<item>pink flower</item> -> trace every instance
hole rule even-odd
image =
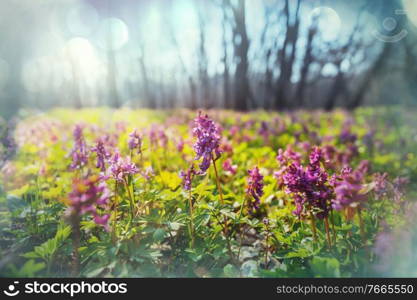
[[[259,208],[260,202],[260,198],[263,194],[263,177],[260,173],[258,167],[256,167],[251,170],[248,170],[248,174],[249,176],[247,179],[247,185],[246,192],[249,196],[253,198],[254,201],[251,201],[250,204],[252,212],[254,212]]]
[[[107,224],[108,216],[99,214],[99,211],[105,210],[111,195],[110,191],[105,183],[100,181],[99,176],[91,176],[86,179],[74,179],[72,189],[68,197],[69,201],[69,207],[66,214],[71,218],[74,217],[80,218],[79,217],[85,214],[89,214],[93,215],[94,220],[97,224],[102,225],[107,229]]]
[[[131,133],[129,134],[128,145],[128,146],[130,150],[134,150],[136,149],[138,154],[140,154],[142,151],[142,138],[140,134],[138,133],[136,129]]]
[[[70,166],[71,170],[79,169],[88,164],[88,151],[85,140],[83,134],[83,130],[81,126],[80,125],[76,125],[73,132],[73,136],[75,141],[73,149],[71,150],[70,157],[72,158],[72,162]]]
[[[220,135],[220,130],[218,126],[215,122],[208,117],[208,115],[202,115],[200,111],[199,114],[194,121],[193,135],[198,138],[194,145],[194,149],[196,153],[195,160],[203,159],[199,166],[202,172],[205,172],[210,166],[211,160],[220,157],[220,151],[219,149],[221,136]]]
[[[224,170],[230,173],[231,174],[235,175],[237,171],[237,165],[232,165],[232,160],[229,158],[224,161],[222,166]]]
[[[126,176],[136,174],[140,171],[132,161],[128,155],[125,159],[121,158],[119,152],[116,152],[110,160],[109,173],[112,178],[122,183],[125,179],[126,181]]]
[[[91,147],[91,151],[96,153],[97,158],[96,167],[100,169],[103,173],[106,169],[106,161],[110,158],[110,154],[106,149],[105,145],[104,138],[99,138],[101,139],[98,139],[96,144],[92,149]]]

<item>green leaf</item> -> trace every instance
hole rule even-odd
[[[223,269],[224,275],[227,277],[232,277],[232,278],[240,276],[239,275],[239,270],[234,266],[230,264],[227,264]]]
[[[311,255],[311,253],[305,249],[303,248],[302,248],[295,251],[287,253],[288,254],[284,256],[287,258],[305,258]]]
[[[315,257],[309,262],[315,277],[340,277],[340,265],[339,261],[335,258],[317,257]]]
[[[162,242],[166,236],[167,234],[167,233],[164,229],[160,228],[158,228],[158,230],[157,228],[153,234],[153,238],[155,242]]]

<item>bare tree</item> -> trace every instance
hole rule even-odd
[[[228,17],[225,9],[223,9],[222,30],[222,40],[223,54],[222,58],[223,70],[223,103],[224,107],[229,109],[232,108],[232,102],[230,88],[230,76],[229,65],[228,52],[227,29]]]
[[[380,53],[377,58],[371,66],[366,72],[364,76],[361,81],[361,83],[354,93],[351,99],[347,105],[347,109],[353,109],[359,106],[363,103],[366,92],[369,88],[372,81],[378,76],[385,66],[385,62],[387,61],[391,51],[392,47],[392,43],[385,43]]]
[[[249,62],[248,61],[248,54],[250,43],[246,29],[245,0],[237,0],[235,4],[228,0],[224,0],[225,8],[229,8],[231,10],[233,18],[232,27],[232,40],[234,52],[234,60],[236,64],[236,68],[234,78],[234,108],[238,110],[245,111],[249,109],[249,99],[251,99],[251,94],[248,77]]]
[[[172,24],[169,24],[168,30],[170,39],[172,44],[176,50],[177,55],[179,63],[179,65],[183,74],[184,74],[187,79],[189,85],[190,93],[189,102],[187,106],[191,109],[195,110],[196,108],[197,110],[197,86],[191,73],[187,68],[185,63],[181,52],[172,26]]]
[[[198,52],[199,56],[198,63],[199,82],[201,89],[201,94],[202,100],[201,102],[205,108],[212,108],[212,103],[210,95],[210,79],[208,73],[208,58],[206,50],[205,26],[205,22],[202,11],[201,2],[199,6],[197,3],[197,11],[199,27],[199,43]]]
[[[304,99],[307,82],[307,80],[309,73],[310,67],[314,60],[313,51],[313,45],[314,39],[318,31],[317,24],[317,17],[312,19],[312,21],[309,27],[307,38],[302,66],[300,70],[300,78],[296,90],[295,97],[294,101],[296,101],[297,106],[300,107],[304,104]]]
[[[140,46],[141,49],[140,54],[138,61],[139,60],[140,71],[142,76],[142,85],[144,90],[145,98],[145,106],[149,108],[156,108],[155,98],[153,93],[151,92],[150,88],[150,84],[147,70],[146,66],[145,53],[145,48],[142,43]]]
[[[285,0],[284,13],[286,25],[286,30],[284,42],[277,56],[277,61],[279,65],[280,73],[276,85],[275,108],[280,109],[288,105],[289,92],[291,87],[291,80],[296,53],[296,45],[298,40],[300,23],[299,14],[301,0],[297,0],[294,15],[292,20],[289,0]]]

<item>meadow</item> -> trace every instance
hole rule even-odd
[[[394,107],[362,108],[355,111],[301,111],[276,113],[261,111],[244,113],[222,110],[195,111],[183,110],[114,110],[103,108],[75,110],[57,109],[41,114],[29,113],[20,117],[13,132],[7,130],[6,123],[2,124],[0,190],[0,275],[16,277],[46,276],[117,277],[302,277],[415,276],[417,261],[412,251],[417,236],[415,232],[417,163],[417,123],[414,112]]]

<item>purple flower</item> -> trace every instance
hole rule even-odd
[[[182,182],[184,190],[188,191],[191,190],[192,184],[192,180],[194,175],[196,175],[196,173],[193,166],[191,166],[186,172],[182,171],[180,173],[180,178],[182,178],[183,182]]]
[[[356,170],[360,173],[363,178],[369,171],[370,169],[370,162],[367,160],[362,160],[359,164]]]
[[[393,188],[394,200],[396,203],[400,203],[404,195],[405,185],[409,183],[409,179],[406,177],[396,177],[393,182]]]
[[[375,135],[375,130],[371,129],[363,136],[363,141],[364,145],[368,148],[369,151],[373,151],[372,150],[374,146],[375,140],[374,141]]]
[[[7,160],[9,159],[16,153],[17,149],[17,144],[13,136],[13,126],[14,126],[11,121],[7,124],[1,124],[0,122],[0,130],[1,128],[0,135],[0,166]]]
[[[78,218],[85,214],[89,214],[93,215],[94,220],[97,224],[102,225],[108,230],[107,226],[107,222],[109,218],[108,214],[100,215],[98,210],[104,210],[108,203],[111,195],[109,190],[104,182],[101,182],[99,176],[91,176],[86,179],[74,179],[72,190],[68,197],[69,203],[69,207],[66,214],[70,217],[74,217]]]
[[[327,168],[334,169],[335,167],[335,159],[337,152],[336,148],[334,146],[330,145],[326,145],[322,147],[322,151],[324,162]]]
[[[96,153],[97,158],[96,167],[100,169],[102,172],[106,171],[106,162],[110,157],[111,156],[109,152],[106,149],[105,145],[104,138],[99,138],[101,139],[98,139],[96,144],[92,149],[91,147],[91,151]]]
[[[149,136],[151,145],[154,147],[158,147],[159,145],[164,148],[166,148],[168,143],[168,138],[163,129],[160,128],[156,125],[152,125],[149,131]]]
[[[227,159],[223,162],[222,166],[225,171],[230,172],[230,174],[231,174],[235,175],[237,171],[237,167],[236,165],[232,165],[232,161],[229,157],[229,159]]]
[[[318,210],[317,217],[322,218],[327,216],[330,209],[330,203],[333,196],[333,192],[329,181],[327,172],[320,166],[323,159],[321,148],[316,147],[311,153],[309,158],[310,162],[305,168],[297,161],[293,162],[279,173],[275,176],[281,176],[280,180],[285,187],[288,194],[292,195],[295,203],[296,209],[293,213],[299,217],[304,211],[304,206],[307,205],[312,209]]]
[[[380,174],[382,173],[378,173],[374,174],[374,191],[378,199],[386,195],[388,191],[387,188],[388,181],[387,180],[388,174],[386,173]]]
[[[110,217],[110,214],[106,214],[102,215],[95,215],[93,219],[96,224],[101,225],[105,227],[108,232],[109,230],[108,225],[108,221]]]
[[[88,151],[85,140],[83,134],[83,130],[81,126],[77,124],[74,129],[73,132],[73,137],[75,142],[70,154],[72,161],[70,168],[72,170],[79,169],[88,164]]]
[[[260,202],[260,198],[263,194],[263,175],[260,174],[258,167],[256,167],[251,170],[248,170],[247,186],[246,191],[247,195],[248,195],[253,198],[254,201],[250,201],[251,211],[254,212],[259,208]]]
[[[120,182],[122,182],[127,179],[126,178],[127,175],[133,175],[139,172],[138,168],[136,166],[132,161],[131,163],[130,157],[122,158],[121,158],[119,153],[117,151],[110,160],[110,162],[109,173],[112,178]]]
[[[301,154],[292,150],[292,149],[289,145],[285,151],[284,151],[281,149],[278,150],[278,154],[276,158],[279,163],[283,166],[288,164],[291,160],[292,161],[300,163],[301,161]]]
[[[262,120],[260,127],[257,133],[263,137],[265,142],[267,142],[269,137],[271,133],[267,122],[263,121]]]
[[[177,142],[176,147],[178,152],[183,152],[184,147],[185,143],[183,139],[183,138],[180,137],[178,141]]]
[[[199,166],[202,172],[206,172],[209,167],[212,159],[218,159],[220,156],[220,131],[218,126],[206,115],[202,115],[200,111],[198,117],[194,121],[193,135],[198,138],[193,147],[196,153],[195,160],[203,159]],[[213,158],[213,152],[217,156]]]
[[[148,166],[145,170],[141,172],[141,175],[148,181],[153,177],[155,176],[155,173],[153,168],[151,167],[153,166]]]
[[[361,169],[353,171],[349,168],[344,168],[341,173],[341,176],[335,181],[334,185],[335,195],[335,199],[333,200],[332,207],[337,210],[341,210],[347,207],[355,207],[360,205],[367,199],[366,195],[362,193],[363,186],[362,182],[363,180],[364,174]]]
[[[340,141],[342,144],[353,143],[357,140],[357,136],[351,132],[349,127],[343,129],[339,137]]]
[[[142,151],[142,138],[140,134],[138,133],[136,129],[134,131],[129,134],[128,145],[129,149],[132,150],[132,151],[136,149],[137,150],[137,154],[140,154]]]

